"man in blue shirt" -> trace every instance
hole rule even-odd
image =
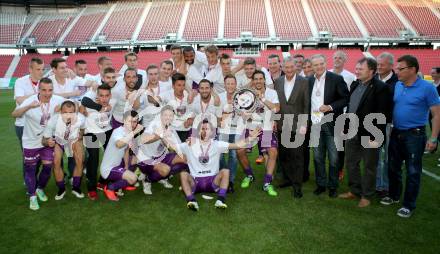
[[[403,204],[402,208],[398,210],[397,215],[405,218],[409,218],[416,207],[416,201],[420,187],[420,181],[422,169],[422,158],[425,148],[432,152],[437,146],[437,141],[440,125],[440,101],[434,86],[418,77],[419,65],[418,61],[414,56],[408,55],[404,55],[398,59],[398,63],[396,69],[399,80],[396,84],[394,93],[393,128],[391,135],[389,147],[389,196],[383,198],[380,202],[384,205],[389,205],[399,202],[402,190],[402,173],[401,168],[404,160],[405,161],[407,172]],[[428,121],[428,115],[430,110],[433,116],[431,136],[427,142],[425,126]]]

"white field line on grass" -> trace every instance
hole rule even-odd
[[[437,175],[431,172],[424,169],[422,169],[422,171],[424,174],[429,176],[438,181],[440,181],[440,176]]]

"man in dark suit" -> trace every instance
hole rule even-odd
[[[274,88],[278,95],[280,106],[281,119],[277,121],[278,139],[281,145],[279,147],[279,164],[284,176],[287,177],[293,188],[293,198],[301,198],[303,194],[301,189],[302,187],[304,167],[304,149],[309,145],[303,142],[297,145],[290,140],[298,138],[303,141],[307,130],[307,116],[305,116],[303,123],[299,119],[299,115],[307,115],[309,112],[309,103],[308,80],[295,73],[295,60],[289,57],[284,59],[283,66],[284,75],[275,80],[274,84]],[[288,115],[293,118],[287,118]]]
[[[311,134],[311,142],[315,137],[319,137],[319,142],[316,146],[312,141],[314,156],[315,174],[317,187],[313,194],[319,195],[329,189],[329,196],[333,198],[337,196],[338,180],[338,174],[337,163],[338,157],[335,140],[334,129],[336,118],[343,113],[343,108],[348,105],[349,92],[343,77],[334,73],[327,71],[326,60],[325,56],[318,54],[311,58],[313,68],[315,75],[309,79],[310,113],[310,118],[312,123]],[[333,114],[333,120],[320,123],[323,118],[327,119],[327,114]],[[329,162],[329,172],[327,181],[326,164],[326,154],[328,154]],[[313,133],[318,129],[320,131],[316,134]]]
[[[387,195],[389,187],[388,174],[388,149],[391,131],[391,125],[392,121],[391,116],[387,120],[387,124],[385,136],[385,140],[380,148],[379,159],[376,176],[376,191],[379,197],[383,197]],[[387,52],[382,52],[377,58],[377,78],[382,81],[386,83],[390,91],[390,94],[393,95],[395,86],[398,80],[398,78],[393,69],[394,65],[394,56]]]
[[[355,136],[346,141],[346,166],[348,171],[350,191],[339,195],[340,198],[349,199],[354,199],[361,198],[358,207],[362,208],[370,205],[370,199],[374,196],[376,188],[376,170],[379,157],[379,151],[382,141],[377,139],[378,137],[366,130],[364,119],[370,114],[382,114],[385,118],[389,118],[391,110],[392,100],[390,90],[385,83],[379,80],[375,75],[377,68],[377,63],[375,59],[364,57],[358,61],[355,72],[357,80],[351,84],[349,104],[347,109],[347,113],[356,114],[359,120],[359,127]],[[379,124],[377,120],[373,120],[372,125],[378,127],[384,138],[386,133],[386,121]],[[363,175],[360,166],[361,160],[363,160],[364,168]]]

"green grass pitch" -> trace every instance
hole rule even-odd
[[[171,253],[424,253],[440,253],[440,182],[426,175],[422,175],[422,185],[416,212],[411,219],[402,219],[395,214],[399,206],[382,207],[376,199],[369,208],[357,209],[357,202],[331,199],[326,194],[316,198],[312,193],[314,186],[314,178],[304,185],[304,197],[300,200],[293,200],[290,189],[279,190],[279,197],[272,198],[262,191],[263,167],[254,165],[257,176],[256,182],[248,190],[241,190],[237,184],[235,193],[227,196],[228,210],[215,210],[213,201],[207,201],[197,196],[201,208],[198,214],[188,210],[183,195],[178,190],[178,177],[172,179],[174,189],[166,190],[157,184],[153,184],[153,195],[146,197],[141,190],[128,193],[119,202],[113,203],[106,200],[101,192],[98,201],[78,200],[68,192],[63,201],[55,201],[56,188],[52,177],[46,190],[49,200],[37,211],[30,211],[23,183],[18,142],[14,130],[14,122],[10,115],[14,107],[11,91],[0,90],[0,253]],[[439,176],[440,171],[437,165],[438,154],[425,156],[424,167]],[[345,181],[339,191],[346,191],[348,187]],[[237,183],[244,176],[239,169]]]

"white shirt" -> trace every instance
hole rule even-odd
[[[122,127],[117,128],[113,131],[108,143],[107,147],[105,150],[101,164],[100,168],[101,176],[105,179],[107,179],[110,173],[111,169],[120,165],[124,158],[125,150],[128,146],[127,144],[121,148],[116,147],[116,142],[121,139],[127,134],[123,125]]]
[[[129,101],[125,98],[128,92],[124,83],[124,87],[120,86],[116,87],[112,89],[112,98],[110,102],[112,106],[113,110],[112,115],[115,119],[117,121],[121,123],[123,123],[123,113],[131,109],[133,105],[130,105]],[[137,91],[133,91],[134,94]]]
[[[380,78],[380,75],[378,75],[379,79],[383,82],[387,82],[390,78],[391,80],[391,78],[393,74],[392,70],[387,76],[383,79]]]
[[[193,101],[192,106],[192,111],[195,115],[199,115],[203,114],[208,113],[212,114],[218,117],[221,117],[222,112],[220,107],[214,105],[214,99],[212,95],[211,98],[208,104],[205,104],[201,99],[201,98],[200,94],[197,94]]]
[[[260,105],[260,107],[257,107],[256,112],[252,114],[252,123],[258,126],[262,126],[262,130],[265,131],[272,131],[273,127],[274,121],[271,121],[272,113],[272,112],[264,103],[264,107],[262,103],[263,102],[258,102]],[[264,98],[268,101],[275,104],[279,104],[279,100],[277,92],[274,90],[266,87],[265,91]],[[258,111],[263,111],[263,113],[259,113]]]
[[[58,83],[58,82],[53,74],[52,76],[48,77],[52,80],[53,84],[53,93],[57,95],[65,93],[75,92],[74,91],[78,89],[77,88],[74,80],[70,79],[71,78],[66,78],[64,84]],[[69,99],[73,99],[76,97],[69,97]]]
[[[206,144],[202,146],[200,141],[198,138],[195,143],[190,146],[186,143],[182,143],[178,145],[178,147],[182,153],[186,156],[191,176],[194,177],[205,177],[217,175],[219,171],[219,163],[221,154],[228,151],[229,143],[221,141],[216,141],[211,139],[210,143]],[[208,163],[204,164],[200,162],[199,158],[203,154],[209,157]],[[203,153],[201,152],[203,148]]]
[[[143,125],[148,126],[150,122],[154,119],[154,117],[160,113],[161,109],[164,104],[162,100],[162,96],[163,94],[168,92],[169,90],[168,89],[164,91],[163,87],[161,87],[159,83],[156,88],[150,88],[146,87],[144,92],[140,94],[140,105],[141,115],[143,118]],[[159,97],[159,107],[158,107],[154,104],[149,102],[148,99],[148,95],[150,96],[154,96]]]
[[[242,134],[242,133],[245,128],[245,124],[243,118],[233,113],[233,107],[231,103],[228,103],[227,97],[227,93],[226,92],[219,95],[221,103],[222,116],[223,122],[222,124],[223,128],[221,127],[218,128],[219,133],[229,135],[229,134],[233,134],[237,135]]]
[[[158,140],[152,143],[144,144],[140,143],[142,134],[136,140],[139,149],[136,155],[138,160],[144,162],[148,160],[154,160],[158,159],[158,161],[170,152],[162,140]],[[156,129],[162,128],[161,124],[160,115],[158,115],[150,124],[144,132],[144,133],[149,134],[154,134]],[[171,135],[173,141],[172,142],[176,145],[181,142],[175,130],[174,130],[172,126],[166,131],[169,132],[167,135]]]
[[[210,70],[207,74],[205,78],[213,82],[213,87],[216,93],[219,94],[223,92],[225,92],[224,82],[224,78],[222,70],[220,64],[218,64]]]
[[[29,75],[25,76],[20,78],[16,80],[14,88],[14,100],[18,99],[17,98],[17,97],[33,95],[38,93],[38,83],[35,87],[32,83]],[[24,121],[23,117],[19,117],[21,118],[16,118],[15,122],[15,126],[24,126]],[[16,108],[18,108],[20,104],[16,103]]]
[[[85,85],[87,81],[94,81],[94,79],[92,75],[86,74],[85,77],[76,76],[72,81],[73,82],[76,89],[80,91],[81,91],[81,94],[82,95],[71,98],[77,101],[81,101],[84,96],[84,94],[90,89]]]
[[[161,92],[165,92],[173,89],[172,86],[172,79],[170,78],[169,77],[168,81],[160,81],[159,79],[159,87],[161,87]]]
[[[296,77],[296,73],[290,81],[289,82],[285,76],[284,81],[284,90],[286,101],[288,101],[293,90],[295,82]]]
[[[313,124],[316,124],[320,122],[324,115],[323,113],[319,111],[319,109],[324,103],[324,95],[325,85],[326,71],[321,77],[320,79],[316,78],[316,74],[315,76],[315,80],[314,85],[312,90],[311,101],[311,120]]]
[[[24,113],[24,129],[23,133],[22,142],[23,148],[32,149],[39,148],[43,147],[42,143],[42,139],[44,130],[48,122],[43,122],[43,110],[48,113],[49,119],[54,115],[55,108],[61,105],[65,98],[55,95],[53,95],[48,103],[43,104],[38,107],[30,109]],[[38,94],[35,94],[26,99],[19,107],[20,108],[25,107],[29,105],[34,101],[39,101]]]
[[[195,117],[192,111],[192,105],[188,103],[188,94],[187,90],[183,91],[183,99],[181,100],[174,95],[174,90],[170,90],[162,95],[161,98],[164,104],[165,105],[169,105],[173,107],[175,113],[173,121],[171,125],[175,130],[180,131],[187,131],[191,129],[191,125],[186,128],[184,127],[184,123],[187,119]]]
[[[142,76],[142,83],[141,87],[145,86],[148,81],[148,77],[146,71],[141,69],[137,69],[137,74],[143,75]],[[123,80],[124,74],[126,69],[128,68],[126,64],[124,64],[121,68],[119,72],[120,77],[118,78],[118,82],[124,81]]]
[[[347,86],[348,90],[350,90],[351,84],[356,80],[356,76],[352,73],[344,69],[343,70],[341,73],[338,74],[342,76]],[[330,70],[330,72],[335,72],[332,70]]]
[[[187,64],[186,84],[186,88],[189,89],[193,89],[193,82],[199,84],[202,79],[204,78],[204,73],[207,71],[200,71],[195,64],[189,65]]]
[[[87,109],[87,116],[85,119],[85,133],[103,133],[111,129],[111,123],[110,123],[113,107],[111,111],[107,112],[99,112],[94,109],[88,108]],[[83,96],[89,98],[96,102],[96,92],[92,90],[90,90]]]
[[[54,137],[56,142],[60,145],[63,145],[67,154],[69,155],[73,154],[71,145],[77,141],[79,137],[80,130],[85,128],[85,119],[83,115],[79,113],[76,114],[76,120],[68,127],[64,121],[59,113],[57,113],[50,118],[47,125],[44,130],[43,134],[44,138]]]

